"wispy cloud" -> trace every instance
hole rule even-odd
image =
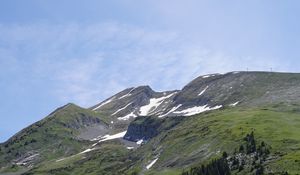
[[[244,57],[236,57],[203,47],[201,41],[193,40],[189,35],[170,31],[157,31],[115,23],[101,23],[103,24],[84,25],[76,24],[54,25],[47,24],[13,25],[0,26],[0,76],[10,71],[15,74],[16,82],[21,77],[29,80],[33,79],[50,87],[45,90],[63,102],[73,102],[85,106],[92,105],[127,87],[149,84],[156,90],[169,90],[181,87],[200,74],[246,69],[266,70],[270,67],[277,69],[283,69],[287,66],[271,58],[251,58],[251,54]]]

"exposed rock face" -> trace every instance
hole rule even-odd
[[[14,164],[28,167],[32,167],[34,164],[35,162],[36,164],[39,159],[39,155],[40,155],[38,152],[30,151],[25,154],[21,156],[14,160],[13,161]]]
[[[172,100],[172,98],[176,95],[177,91],[157,92],[153,91],[149,86],[138,86],[140,87],[130,88],[126,89],[117,94],[90,108],[91,110],[102,113],[108,116],[111,120],[110,125],[113,129],[119,131],[127,129],[128,125],[132,121],[138,116],[147,114],[148,115],[158,115],[164,112],[165,109]]]
[[[111,113],[115,112],[114,109],[118,109],[122,108],[124,104],[128,104],[131,103],[132,105],[127,107],[130,109],[130,108],[134,108],[142,106],[148,103],[149,99],[154,96],[157,95],[149,86],[142,86],[135,88],[136,87],[126,89],[109,98],[98,104],[90,108],[91,109],[95,111],[100,111],[104,112]]]
[[[109,133],[109,128],[108,124],[101,122],[97,123],[95,123],[84,127],[79,129],[79,133],[81,133],[77,136],[79,139],[86,140],[91,140],[97,137],[105,135]]]
[[[104,122],[102,122],[99,118],[95,118],[90,116],[88,116],[82,113],[81,114],[80,112],[79,117],[76,118],[70,122],[64,125],[66,126],[66,127],[75,129],[79,129],[84,127],[88,127],[90,126],[104,124]]]
[[[137,119],[132,122],[131,123],[128,128],[126,135],[123,137],[127,140],[137,142],[135,141],[142,140],[146,141],[156,136],[161,132],[167,130],[168,130],[175,126],[185,118],[180,117],[166,118],[159,119],[152,117],[138,117]]]
[[[123,137],[127,140],[133,141],[135,142],[139,140],[148,140],[153,137],[157,135],[159,132],[159,127],[161,127],[161,123],[158,122],[150,117],[143,117],[143,119],[140,119],[136,120],[129,125],[126,135]]]
[[[174,107],[178,104],[183,104],[182,109],[186,106],[191,106],[196,105],[200,106],[206,104],[210,106],[221,105],[225,106],[238,101],[242,104],[247,105],[255,105],[268,103],[278,101],[293,101],[291,100],[299,101],[299,95],[292,97],[292,94],[297,94],[300,90],[300,78],[297,74],[279,73],[257,72],[231,72],[226,74],[214,74],[205,76],[201,76],[197,78],[183,88],[174,99]],[[204,88],[205,92],[199,95]]]

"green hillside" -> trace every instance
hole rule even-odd
[[[166,167],[172,167],[171,169],[178,168],[180,172],[183,167],[188,167],[192,165],[199,165],[207,163],[211,158],[221,157],[224,150],[229,154],[233,154],[243,142],[243,138],[249,133],[253,131],[258,143],[262,141],[271,146],[271,154],[274,158],[272,161],[266,162],[264,166],[271,172],[278,173],[287,171],[290,175],[300,173],[300,163],[299,159],[300,151],[300,113],[297,111],[298,105],[288,106],[280,106],[280,110],[277,109],[277,105],[268,107],[247,109],[236,108],[221,110],[191,117],[187,119],[168,132],[161,134],[152,140],[139,151],[145,152],[143,149],[153,150],[149,153],[149,157],[160,154],[159,159],[153,167],[160,175],[165,171]],[[243,171],[238,174],[252,174],[249,172]]]
[[[89,109],[82,108],[73,104],[68,104],[56,110],[44,119],[33,124],[18,133],[4,143],[0,144],[0,174],[6,175],[65,174],[85,174],[89,175],[108,174],[123,174],[134,175],[138,174],[195,175],[211,175],[218,174],[222,175],[235,174],[243,175],[280,174],[300,174],[300,74],[259,72],[232,72],[224,74],[214,74],[198,77],[179,91],[156,92],[147,86],[126,89]]]
[[[69,172],[66,174],[116,174],[120,173],[131,174],[137,173],[154,174],[180,174],[191,167],[207,164],[211,159],[222,157],[222,154],[225,150],[229,155],[233,155],[243,143],[243,138],[249,133],[254,132],[257,145],[263,141],[270,146],[270,154],[267,156],[272,158],[262,163],[266,173],[272,173],[278,174],[285,172],[292,174],[300,173],[300,113],[298,112],[299,104],[289,105],[279,104],[277,105],[249,109],[237,108],[230,108],[201,114],[185,118],[182,122],[170,129],[161,133],[139,148],[135,151],[127,150],[117,141],[113,141],[102,144],[96,151],[68,159],[59,163],[52,161],[32,170],[32,174],[63,174]],[[232,171],[235,174],[253,174],[255,170],[245,169],[241,171],[236,170]],[[155,157],[159,159],[149,171],[145,168]],[[163,122],[170,122],[168,119]]]
[[[69,104],[58,109],[42,120],[33,124],[21,131],[4,143],[0,145],[1,150],[0,159],[0,163],[1,167],[6,167],[1,169],[3,171],[18,170],[18,166],[12,164],[26,165],[26,167],[31,167],[31,164],[38,164],[43,161],[57,158],[62,156],[75,154],[83,150],[91,142],[82,140],[78,137],[82,129],[90,125],[97,124],[107,124],[101,120],[100,114],[77,106],[73,104]],[[32,158],[32,160],[28,160]]]

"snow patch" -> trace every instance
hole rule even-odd
[[[88,149],[87,149],[77,154],[83,154],[94,150],[94,148],[90,148]]]
[[[219,105],[211,108],[206,105],[203,106],[197,106],[189,108],[179,111],[176,111],[172,113],[179,114],[180,114],[184,116],[190,116],[201,113],[207,111],[218,109],[222,107],[222,105]]]
[[[164,100],[169,98],[173,95],[177,93],[178,92],[176,92],[169,94],[169,95],[158,98],[152,98],[150,99],[150,103],[141,107],[140,108],[140,114],[141,116],[145,116],[149,114],[151,111],[155,110],[158,106],[162,104]]]
[[[240,103],[239,102],[239,101],[236,102],[228,105],[234,107],[235,106]]]
[[[123,107],[114,112],[112,115],[115,115],[119,112],[125,109],[131,104],[132,104],[132,102]]]
[[[99,136],[91,140],[92,141],[97,141],[98,139],[98,142],[92,145],[92,147],[96,146],[98,143],[109,140],[120,138],[124,137],[124,135],[125,135],[127,131],[125,131],[112,135],[108,135],[108,134],[103,136]]]
[[[109,140],[111,140],[119,138],[123,138],[125,135],[127,131],[125,131],[112,135],[106,135],[100,138],[102,140],[97,141],[99,142],[97,143]]]
[[[197,95],[200,96],[207,90],[209,86],[207,86]]]
[[[201,77],[204,78],[208,78],[212,76],[215,76],[213,75],[205,75]]]
[[[35,153],[37,154],[34,154],[24,158],[24,159],[20,160],[15,164],[19,165],[27,165],[28,164],[35,159],[35,157],[39,156],[39,153]]]
[[[104,136],[100,135],[102,136],[97,136],[97,137],[90,140],[91,141],[98,141],[99,140]],[[94,146],[94,145],[93,144],[93,146]]]
[[[67,157],[66,157],[56,160],[56,162],[59,162],[65,160],[69,158],[71,158],[75,156],[80,155],[85,153],[90,152],[96,149],[94,148],[89,148],[77,154]]]
[[[121,99],[127,97],[131,95],[131,92],[136,88],[132,88],[128,93],[118,98]]]
[[[65,160],[67,158],[63,158],[56,160],[56,162],[59,162]]]
[[[141,145],[143,143],[143,139],[139,140],[136,142],[136,144]]]
[[[206,78],[213,77],[219,75],[225,75],[222,73],[214,73],[216,74],[211,74],[203,75],[202,78]]]
[[[94,111],[105,105],[109,103],[114,99],[112,98],[110,99],[109,99],[104,102],[103,102],[99,105],[93,109],[92,110]]]
[[[212,77],[218,75],[216,74],[210,74],[202,76],[202,78],[207,78]]]
[[[151,163],[146,166],[146,170],[147,168],[148,170],[155,164],[158,159],[157,157],[156,159],[154,159]]]
[[[109,140],[111,140],[119,138],[123,138],[125,135],[127,131],[125,131],[112,135],[106,135],[102,137],[100,137],[100,136],[94,139],[93,140],[93,141],[98,140],[99,140],[98,142],[92,145],[92,147],[85,150],[77,154],[73,155],[69,157],[65,157],[57,160],[55,161],[58,162],[65,160],[65,159],[73,157],[77,155],[83,154],[89,152],[90,152],[96,149],[97,148],[92,148],[95,147],[98,143],[103,142]]]
[[[125,147],[129,150],[135,149],[134,148],[134,147]]]
[[[179,106],[174,107],[169,111],[165,114],[158,116],[160,118],[164,117],[168,115],[176,110],[183,105],[181,104],[177,105]]]
[[[121,117],[116,118],[119,120],[127,120],[131,118],[131,117],[135,118],[138,116],[132,112],[131,113],[126,115],[127,116]]]
[[[99,140],[99,141],[91,146],[91,148],[89,148],[77,154],[67,157],[66,157],[56,160],[56,162],[59,162],[69,158],[89,152],[93,151],[94,150],[98,148],[94,148],[98,143],[103,142],[109,140],[111,140],[119,138],[123,138],[125,135],[127,131],[125,131],[112,135],[98,136],[97,138],[93,139],[92,140],[92,141]],[[128,147],[127,149],[129,149]]]

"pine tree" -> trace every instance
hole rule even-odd
[[[226,159],[222,158],[218,159],[215,159],[210,162],[210,163],[205,166],[206,165],[202,165],[197,167],[192,167],[189,172],[182,172],[182,175],[230,175],[230,170],[227,162]]]

